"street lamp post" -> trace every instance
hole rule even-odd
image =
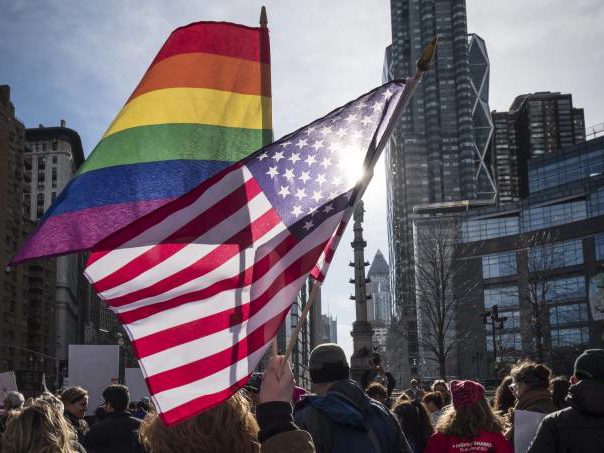
[[[503,330],[505,321],[507,321],[508,317],[500,317],[498,307],[497,305],[493,305],[491,309],[486,311],[481,315],[485,324],[490,320],[492,328],[493,355],[494,362],[497,363],[497,352],[496,329],[498,328]]]

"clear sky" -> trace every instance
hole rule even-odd
[[[274,129],[277,138],[307,123],[380,84],[384,49],[391,41],[390,6],[387,0],[314,0],[298,1],[210,0],[194,2],[186,0],[150,0],[142,1],[102,0],[91,2],[76,0],[0,0],[0,84],[9,84],[18,117],[30,128],[38,125],[57,126],[61,118],[81,134],[86,155],[90,152],[134,88],[163,42],[174,28],[199,20],[231,21],[257,26],[261,4],[267,5],[271,37]],[[485,38],[491,63],[490,104],[492,109],[507,110],[516,95],[538,91],[559,91],[573,94],[574,106],[584,108],[587,126],[604,122],[604,99],[602,85],[604,70],[604,3],[600,0],[505,0],[467,0],[468,30]],[[352,344],[349,334],[354,317],[354,304],[348,298],[354,288],[347,283],[353,272],[347,265],[352,258],[350,230],[340,245],[323,289],[323,310],[338,316],[340,342],[350,355]],[[388,257],[383,160],[365,197],[367,257],[370,261],[379,247]]]

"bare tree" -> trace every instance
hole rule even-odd
[[[447,374],[446,365],[448,359],[463,337],[456,334],[454,324],[456,298],[462,298],[470,293],[479,281],[470,277],[468,272],[464,274],[464,263],[456,259],[457,227],[453,221],[442,219],[431,219],[416,223],[415,238],[415,286],[418,315],[418,328],[420,332],[420,346],[430,354],[425,359],[438,362],[439,376],[445,380]]]
[[[546,333],[550,331],[550,310],[560,294],[554,279],[554,270],[564,266],[569,257],[564,257],[564,242],[556,242],[557,233],[549,231],[542,231],[520,238],[518,249],[526,251],[527,279],[527,300],[531,313],[531,323],[534,328],[534,354],[536,359],[541,362],[547,361],[552,355],[551,341],[546,341]]]

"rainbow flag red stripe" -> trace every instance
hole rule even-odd
[[[220,22],[198,22],[179,28],[172,33],[155,58],[139,84],[86,161],[47,212],[36,230],[15,256],[12,263],[86,250],[104,238],[140,217],[189,191],[201,182],[272,141],[269,40],[267,29]]]

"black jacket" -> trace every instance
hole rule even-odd
[[[131,416],[129,412],[110,413],[103,421],[92,426],[90,430],[86,435],[84,441],[84,446],[89,453],[143,453],[144,451],[138,437],[141,420]]]
[[[593,453],[604,452],[604,383],[591,380],[584,380],[570,387],[567,399],[571,406],[550,414],[543,419],[538,429],[535,437],[527,453]]]
[[[350,380],[335,382],[329,389],[326,396],[320,396],[314,395],[303,398],[296,406],[294,418],[296,425],[310,433],[313,439],[317,453],[410,453],[411,451],[395,416],[388,411],[384,406],[366,396],[362,389]]]

